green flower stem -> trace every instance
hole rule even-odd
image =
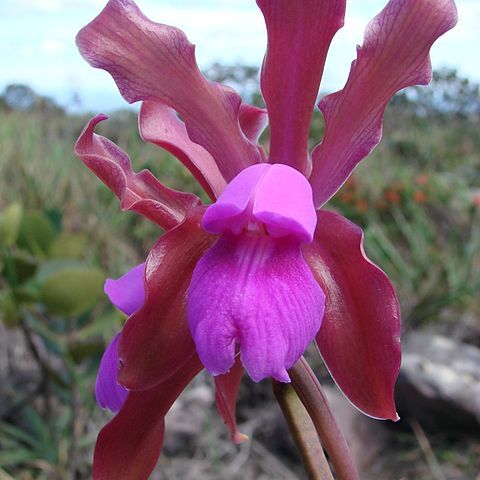
[[[294,441],[299,451],[306,471],[310,480],[333,480],[332,474],[314,425],[308,413],[291,385],[283,383],[273,380],[273,390],[276,398],[281,408],[288,425]]]
[[[326,397],[317,378],[304,358],[302,357],[289,371],[293,387],[301,401],[305,407],[315,427],[325,449],[334,468],[338,480],[359,480],[359,475],[352,458],[347,444],[344,437],[339,428],[331,411]]]

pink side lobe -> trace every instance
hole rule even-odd
[[[145,287],[144,283],[145,269],[145,264],[143,263],[133,268],[117,279],[107,279],[104,286],[104,290],[110,301],[114,306],[129,316],[142,307],[145,300]]]
[[[128,395],[128,391],[118,383],[118,346],[119,334],[117,334],[109,344],[106,349],[102,357],[97,375],[95,387],[95,395],[98,405],[103,408],[107,408],[113,412],[119,411],[125,402]]]

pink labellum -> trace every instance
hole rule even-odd
[[[376,418],[398,420],[393,395],[395,382],[399,372],[401,356],[400,343],[400,314],[398,301],[395,291],[386,274],[366,257],[363,247],[363,234],[361,229],[338,214],[326,211],[319,211],[314,243],[302,246],[303,254],[327,298],[323,323],[316,340],[322,356],[334,380],[349,400],[364,413]]]
[[[180,29],[150,21],[131,0],[110,0],[102,12],[77,34],[77,45],[82,55],[92,66],[106,70],[111,74],[124,98],[131,103],[143,100],[155,100],[167,105],[177,111],[184,121],[190,139],[200,145],[212,155],[223,177],[228,181],[243,169],[262,160],[261,155],[256,145],[249,141],[241,131],[239,123],[239,113],[241,98],[232,90],[206,80],[199,70],[195,60],[194,47]]]
[[[268,110],[271,133],[270,162],[287,164],[308,175],[311,168],[308,153],[308,138],[312,113],[317,96],[328,48],[335,33],[343,24],[345,8],[345,0],[256,0],[265,18],[268,37],[268,44],[261,74],[261,88]]]
[[[75,148],[75,152],[87,167],[95,173],[120,199],[122,210],[131,210],[145,216],[165,229],[170,229],[182,222],[189,209],[201,202],[194,194],[174,191],[163,185],[147,169],[135,174],[132,170],[130,159],[126,153],[108,139],[94,133],[95,126],[100,122],[108,118],[104,115],[97,115],[87,125],[77,141]]]
[[[250,377],[257,382],[269,376],[283,382],[289,382],[288,369],[299,359],[318,331],[323,315],[325,297],[300,253],[300,243],[292,237],[276,238],[270,236],[246,233],[239,235],[226,233],[207,252],[196,265],[188,292],[188,320],[198,355],[208,371],[214,375],[220,375],[229,371],[234,363],[236,350],[239,345],[242,362]]]
[[[371,152],[381,139],[382,129],[382,116],[387,103],[394,94],[407,86],[428,84],[431,78],[431,66],[429,58],[429,51],[435,40],[455,25],[457,20],[456,8],[453,0],[391,0],[380,14],[369,23],[365,32],[363,46],[357,49],[357,58],[352,64],[349,77],[343,90],[327,96],[320,102],[319,107],[324,115],[326,126],[324,140],[312,151],[313,169],[310,179],[314,193],[316,207],[322,206],[344,183],[358,163]]]

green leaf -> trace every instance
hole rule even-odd
[[[37,269],[37,259],[24,251],[16,251],[10,255],[10,260],[15,272],[15,284],[19,285],[32,278],[35,273]]]
[[[85,268],[85,264],[77,260],[60,260],[55,259],[53,260],[49,260],[42,262],[36,273],[36,281],[40,283],[44,283],[53,274],[59,271],[70,268]]]
[[[23,215],[23,206],[19,203],[13,203],[3,211],[0,217],[0,242],[7,246],[13,246],[17,240]]]
[[[55,237],[55,229],[50,219],[41,212],[26,212],[22,218],[18,238],[18,246],[26,249],[32,253],[39,255],[47,253],[49,248]]]
[[[91,321],[81,328],[75,330],[74,334],[73,334],[75,341],[84,342],[92,338],[100,336],[105,336],[105,338],[113,337],[116,331],[120,329],[122,324],[125,320],[125,315],[114,308],[110,307],[108,310]]]
[[[50,313],[71,316],[80,314],[90,309],[96,304],[103,294],[103,285],[105,278],[104,273],[98,269],[82,267],[69,267],[53,272],[44,282],[41,286],[41,298],[45,306]]]
[[[0,452],[0,467],[12,466],[19,464],[24,464],[31,461],[36,459],[36,455],[33,451],[26,449],[17,449],[13,450],[6,450]]]
[[[14,477],[10,476],[6,471],[0,468],[0,480],[15,480]]]
[[[92,357],[101,353],[105,350],[105,344],[102,339],[96,338],[98,339],[92,339],[88,342],[74,342],[69,345],[69,350],[72,357],[75,363],[79,363],[88,358],[92,358]]]
[[[15,299],[12,291],[4,291],[0,297],[0,307],[1,317],[6,328],[13,328],[19,325],[20,321],[20,317]]]
[[[33,449],[37,447],[37,442],[35,438],[30,433],[11,424],[6,422],[0,422],[0,435],[5,436],[12,440],[14,440],[19,443],[24,443],[29,447]]]
[[[53,259],[81,259],[87,246],[87,240],[86,235],[69,233],[63,233],[55,239],[50,248],[49,253],[49,257]]]

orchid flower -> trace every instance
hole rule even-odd
[[[173,153],[193,174],[213,202],[207,207],[193,194],[175,191],[160,183],[149,171],[133,172],[128,155],[109,140],[94,133],[96,125],[107,118],[101,114],[91,120],[76,143],[76,154],[119,197],[122,209],[138,212],[165,230],[142,265],[118,281],[110,281],[105,290],[114,304],[130,315],[122,331],[106,350],[96,383],[98,403],[120,412],[100,431],[94,455],[94,478],[147,478],[157,462],[163,439],[165,413],[192,378],[205,367],[215,377],[217,406],[237,443],[243,439],[235,423],[235,401],[244,369],[255,382],[270,377],[288,383],[288,370],[300,358],[311,341],[315,342],[336,384],[356,407],[371,417],[397,420],[393,391],[400,364],[400,315],[396,293],[385,273],[365,256],[361,229],[338,214],[322,208],[381,139],[383,109],[398,90],[414,84],[427,84],[431,77],[429,50],[434,41],[457,22],[454,0],[392,0],[369,24],[343,90],[324,97],[318,104],[326,123],[324,139],[309,153],[308,146],[309,128],[329,45],[344,19],[345,0],[256,0],[267,26],[268,45],[261,73],[261,88],[267,110],[245,104],[233,90],[205,79],[197,67],[193,47],[181,30],[149,20],[131,0],[110,0],[100,15],[78,33],[77,44],[83,57],[93,66],[109,71],[127,102],[142,102],[139,119],[141,138]],[[268,120],[270,127],[270,147],[268,156],[257,141]]]

